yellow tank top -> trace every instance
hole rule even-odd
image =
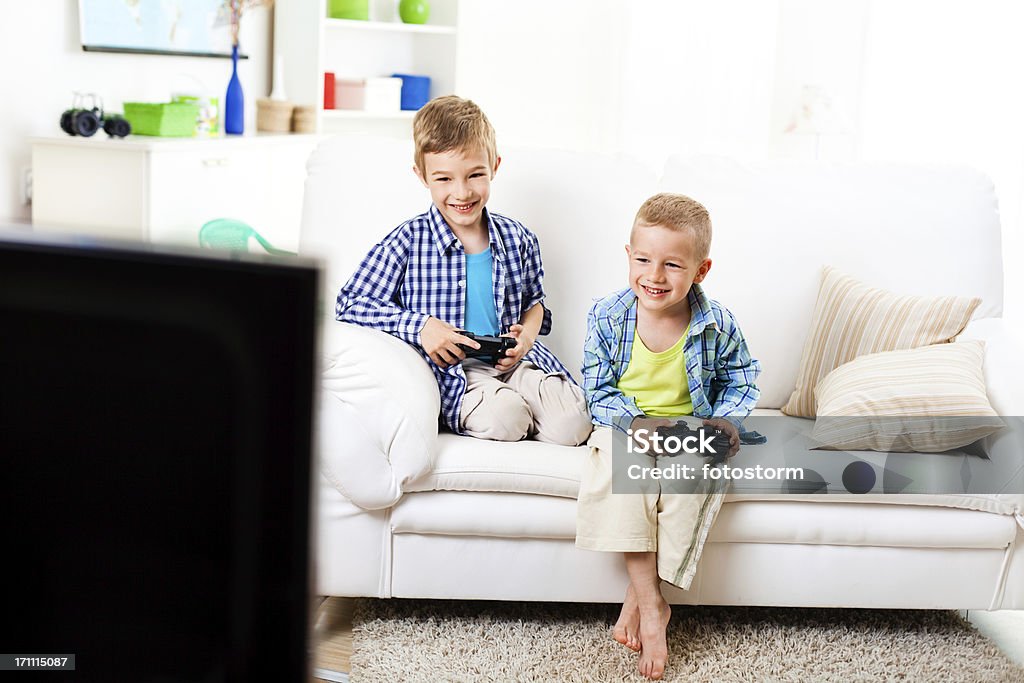
[[[638,332],[635,331],[629,362],[625,371],[618,381],[617,387],[624,395],[633,398],[638,408],[647,415],[663,417],[693,415],[693,407],[687,382],[684,348],[689,328],[673,346],[663,352],[653,353],[643,343]]]

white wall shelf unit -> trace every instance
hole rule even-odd
[[[431,78],[430,97],[457,92],[457,57],[459,0],[430,0],[430,17],[427,24],[419,25],[402,23],[398,15],[398,0],[370,0],[370,21],[329,18],[327,0],[277,3],[275,10],[275,53],[284,57],[285,87],[289,99],[300,105],[311,105],[317,107],[317,131],[323,133],[354,131],[383,132],[405,137],[409,135],[414,111],[374,112],[334,109],[324,110],[324,74],[332,71],[337,79],[389,76],[396,73],[427,76]]]

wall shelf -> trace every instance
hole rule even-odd
[[[323,21],[326,28],[334,30],[349,30],[406,33],[414,33],[448,35],[456,35],[456,26],[423,24],[421,25],[382,21],[365,21],[327,18]]]
[[[459,0],[431,0],[430,24],[405,24],[399,20],[396,0],[370,0],[369,21],[329,18],[327,0],[304,0],[276,4],[274,39],[275,53],[283,57],[285,74],[284,85],[290,100],[299,105],[312,106],[317,110],[316,132],[327,133],[355,131],[376,132],[408,138],[414,111],[373,112],[324,109],[324,74],[331,71],[337,79],[385,77],[396,73],[427,76],[431,79],[429,97],[457,93],[457,64]]]
[[[322,110],[322,116],[326,119],[344,120],[377,119],[383,119],[412,120],[417,112],[404,110],[393,112],[382,112],[351,110],[335,109],[333,110]]]

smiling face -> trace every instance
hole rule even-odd
[[[424,154],[422,172],[418,167],[414,167],[417,175],[429,190],[433,201],[453,231],[485,229],[482,218],[482,212],[489,198],[491,181],[500,163],[500,157],[496,159],[493,168],[489,165],[487,152],[479,148]]]
[[[688,293],[692,284],[703,280],[711,266],[711,260],[699,257],[695,249],[693,232],[689,230],[677,230],[659,225],[646,225],[637,222],[632,230],[630,244],[625,247],[629,260],[629,280],[631,288],[638,298],[638,304],[648,312],[660,315],[676,315],[686,311]]]

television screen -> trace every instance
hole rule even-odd
[[[73,680],[193,681],[306,680],[307,658],[312,426],[318,268],[301,262],[258,262],[255,257],[217,258],[195,252],[165,252],[140,246],[131,249],[4,237],[0,239],[0,525],[4,559],[0,566],[0,651],[30,658],[72,655]]]

